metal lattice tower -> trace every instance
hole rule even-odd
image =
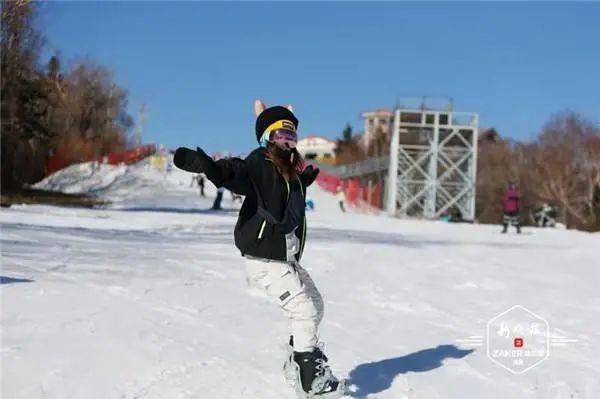
[[[478,129],[478,114],[472,113],[419,109],[407,109],[397,108],[395,112],[390,149],[388,179],[386,193],[386,210],[392,216],[437,218],[449,212],[459,211],[465,220],[475,220],[475,193]]]

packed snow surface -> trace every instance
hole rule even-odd
[[[210,211],[215,187],[208,185],[208,198],[200,198],[198,186],[190,186],[191,175],[175,169],[169,174],[154,169],[147,161],[137,165],[94,169],[89,165],[76,165],[40,183],[38,187],[96,194],[113,202],[108,208],[95,210],[46,206],[16,206],[0,210],[2,229],[1,398],[295,398],[295,394],[285,383],[282,372],[288,329],[282,312],[246,283],[243,259],[232,243],[238,205],[226,193],[223,212]],[[499,226],[467,225],[393,219],[381,216],[339,212],[335,198],[313,186],[308,193],[315,201],[317,210],[308,213],[309,235],[303,262],[322,292],[325,302],[325,316],[320,333],[335,374],[349,378],[356,398],[590,398],[600,398],[600,236],[572,231],[525,229],[523,235],[501,235]],[[570,338],[569,343],[550,347],[549,358],[524,374],[513,374],[487,359],[485,347],[460,340],[470,337],[485,337],[487,321],[518,303],[548,320],[551,337]]]

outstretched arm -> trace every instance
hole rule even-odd
[[[245,161],[238,158],[231,158],[215,161],[200,148],[195,151],[184,147],[181,147],[176,150],[174,157],[174,163],[178,168],[194,173],[204,173],[210,181],[218,187],[223,187],[238,194],[247,195],[252,191]]]

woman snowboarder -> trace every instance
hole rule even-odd
[[[290,107],[275,106],[267,108],[259,99],[255,103],[256,120],[255,131],[259,147],[244,159],[232,158],[214,161],[201,149],[178,148],[174,157],[175,165],[181,169],[195,173],[203,173],[218,187],[224,187],[233,192],[245,196],[234,231],[235,244],[245,259],[248,280],[262,287],[270,299],[278,304],[288,317],[291,329],[289,354],[284,366],[285,378],[293,383],[299,397],[337,398],[343,395],[344,383],[333,376],[318,342],[318,330],[323,314],[323,302],[320,294],[306,270],[299,264],[304,248],[306,236],[305,204],[306,188],[314,182],[319,171],[311,166],[304,169],[301,157],[296,149],[298,121]]]

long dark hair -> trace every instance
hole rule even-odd
[[[304,169],[304,161],[297,149],[287,150],[282,149],[275,144],[269,143],[267,147],[267,158],[271,160],[276,165],[279,170],[288,180],[293,179]]]

